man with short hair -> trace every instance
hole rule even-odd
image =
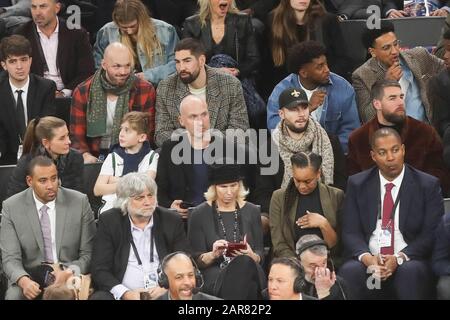
[[[38,156],[30,162],[27,178],[28,189],[12,196],[3,202],[0,238],[4,271],[8,279],[8,288],[5,299],[11,300],[34,299],[41,295],[43,289],[31,275],[31,271],[44,262],[49,264],[60,263],[73,269],[77,268],[81,274],[88,273],[90,269],[92,246],[96,229],[93,214],[87,196],[76,191],[59,187],[59,183],[56,166],[50,158],[43,156]]]
[[[343,210],[342,229],[342,240],[345,256],[349,259],[339,268],[339,275],[345,279],[348,286],[357,299],[368,299],[380,294],[385,298],[387,293],[392,294],[399,299],[418,300],[430,298],[434,281],[428,260],[431,254],[436,228],[444,212],[444,208],[438,179],[414,168],[404,162],[405,147],[399,134],[394,128],[385,128],[377,129],[371,137],[371,156],[377,166],[349,177]]]
[[[56,97],[66,97],[70,98],[75,87],[94,73],[94,62],[92,50],[87,32],[79,26],[77,27],[67,25],[65,21],[61,19],[57,16],[61,8],[61,3],[57,0],[31,0],[31,12],[33,20],[18,28],[15,33],[23,35],[30,40],[34,54],[31,70],[34,73],[45,78],[52,80],[56,83]]]
[[[290,70],[290,75],[277,84],[269,98],[267,108],[267,128],[273,131],[281,120],[279,113],[279,96],[286,89],[290,87],[301,88],[306,92],[309,103],[311,117],[319,123],[324,128],[327,133],[338,136],[344,153],[347,153],[347,146],[349,133],[359,127],[360,123],[355,98],[355,92],[351,85],[345,79],[334,73],[330,72],[325,54],[325,48],[319,43],[315,41],[307,41],[295,45],[291,48],[288,57],[288,63]]]
[[[167,290],[158,285],[158,267],[163,257],[170,253],[177,251],[188,251],[189,247],[181,218],[175,213],[157,206],[157,186],[153,179],[145,173],[132,172],[119,179],[117,186],[117,199],[116,207],[102,213],[98,221],[98,228],[92,256],[92,279],[97,290],[90,299],[97,300],[140,300],[142,295],[154,300]]]
[[[160,147],[180,125],[178,118],[180,114],[179,108],[181,100],[189,94],[195,95],[206,101],[210,119],[210,126],[225,133],[225,129],[241,129],[245,131],[249,128],[249,121],[241,84],[237,78],[206,65],[206,52],[200,41],[192,38],[185,38],[178,43],[175,49],[175,60],[177,73],[160,82],[157,89],[155,142]]]
[[[444,194],[449,191],[450,183],[450,175],[443,161],[443,146],[440,138],[435,129],[431,126],[406,115],[404,97],[401,86],[397,81],[382,79],[373,84],[371,93],[373,109],[376,111],[376,117],[351,134],[349,140],[349,150],[347,166],[348,174],[351,175],[370,168],[374,165],[373,157],[370,156],[370,146],[369,142],[375,131],[380,128],[387,127],[393,128],[400,134],[402,141],[408,151],[405,156],[405,162],[417,169],[425,172],[439,178]]]
[[[200,292],[199,291],[203,284],[203,278],[200,271],[192,258],[183,252],[176,252],[165,257],[160,267],[159,274],[159,283],[161,287],[168,289],[169,290],[157,299],[159,300],[222,300],[222,299]]]
[[[150,83],[137,77],[133,73],[133,59],[130,50],[124,45],[118,42],[113,42],[105,50],[102,67],[98,69],[94,75],[79,85],[74,91],[72,99],[70,123],[70,131],[73,136],[73,147],[82,153],[85,163],[95,163],[99,157],[103,160],[109,153],[110,147],[118,142],[121,121],[124,115],[130,111],[148,112],[150,116],[149,125],[149,142],[153,144],[154,126],[154,116],[155,90]]]
[[[316,298],[328,300],[345,300],[349,299],[349,295],[343,279],[337,276],[336,276],[333,262],[329,256],[328,245],[319,236],[313,234],[302,236],[296,244],[296,251],[301,264],[305,272],[305,293]]]
[[[418,47],[400,52],[400,41],[396,36],[394,27],[392,23],[387,21],[381,21],[381,28],[367,29],[363,35],[363,42],[371,57],[371,58],[353,72],[352,78],[354,87],[356,92],[356,98],[359,109],[360,116],[363,123],[368,122],[374,118],[376,113],[372,106],[371,91],[376,81],[383,79],[397,81],[400,83],[403,92],[405,96],[405,106],[406,114],[414,119],[428,123],[431,121],[432,109],[426,91],[429,79],[435,75],[443,69],[444,65],[443,61],[432,55],[424,47]]]
[[[298,260],[292,257],[283,257],[281,258],[276,258],[272,261],[268,277],[268,286],[267,291],[269,300],[318,300],[303,293],[305,282],[304,276],[305,276],[303,269]]]
[[[25,132],[28,122],[37,117],[41,117],[55,114],[54,95],[56,88],[54,82],[30,73],[30,67],[32,63],[32,55],[30,42],[22,36],[18,35],[13,35],[2,40],[0,44],[0,57],[2,68],[7,72],[0,76],[0,97],[2,97],[2,107],[3,111],[0,116],[0,165],[16,164],[18,156],[18,150],[23,141]]]

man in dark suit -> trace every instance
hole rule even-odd
[[[92,277],[97,290],[90,299],[97,300],[139,300],[143,294],[147,298],[154,299],[162,295],[167,290],[158,286],[158,270],[159,263],[167,254],[177,251],[188,251],[188,243],[181,219],[177,214],[165,209],[156,206],[157,188],[155,182],[145,173],[129,173],[120,179],[117,187],[118,207],[102,213],[99,219],[97,234],[94,245],[92,268]]]
[[[0,95],[2,102],[2,112],[0,115],[0,165],[17,163],[17,153],[25,132],[26,127],[28,122],[38,116],[40,117],[55,114],[54,99],[54,93],[56,89],[54,82],[29,73],[32,62],[32,55],[30,42],[22,36],[14,35],[2,40],[0,50],[0,58],[2,67],[6,72],[0,78]]]
[[[192,258],[183,252],[174,252],[173,254],[169,254],[163,261],[159,269],[159,285],[164,288],[169,290],[157,299],[159,300],[223,300],[221,299],[198,291],[203,285],[203,278],[199,269]]]
[[[57,86],[56,97],[70,97],[76,86],[94,73],[94,62],[93,55],[87,32],[79,26],[70,26],[56,16],[60,10],[61,6],[58,0],[31,0],[31,12],[33,20],[27,23],[16,30],[16,33],[23,35],[30,40],[34,54],[33,62],[31,67],[31,71],[36,74],[55,81]]]
[[[391,128],[381,128],[374,133],[371,139],[371,156],[377,166],[349,177],[343,213],[342,238],[345,255],[350,259],[340,269],[339,273],[345,279],[357,299],[372,298],[374,295],[390,293],[399,299],[429,299],[433,280],[429,260],[432,249],[435,230],[444,212],[439,180],[404,163],[405,148],[397,131]]]

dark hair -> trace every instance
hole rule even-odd
[[[11,56],[18,56],[27,55],[31,57],[32,53],[31,45],[29,41],[24,36],[20,35],[13,35],[2,39],[0,46],[0,60],[5,62],[7,58]]]
[[[322,162],[322,157],[319,155],[312,152],[297,152],[291,156],[291,163],[293,167],[302,168],[308,167],[312,166],[316,172],[320,169]]]
[[[402,140],[400,135],[395,129],[387,127],[383,127],[374,132],[370,138],[370,141],[371,149],[374,150],[376,142],[379,138],[381,138],[389,136],[393,136],[396,137],[402,144]]]
[[[315,59],[320,57],[326,54],[326,50],[323,45],[316,41],[305,41],[292,46],[288,51],[288,57],[287,62],[288,68],[288,72],[296,74],[298,73],[300,68],[306,64],[311,62]]]
[[[401,87],[398,81],[394,80],[380,79],[375,82],[371,89],[371,98],[374,99],[380,100],[383,98],[384,94],[384,89],[388,87],[396,87],[401,88]]]
[[[393,24],[389,21],[383,20],[381,22],[380,28],[371,29],[367,29],[363,32],[362,37],[362,42],[365,48],[368,49],[371,47],[373,48],[376,39],[381,36],[387,33],[391,32],[395,33],[395,29]]]
[[[448,31],[447,29],[443,35],[443,39],[450,40],[450,29],[448,29]]]
[[[300,261],[293,257],[281,257],[277,258],[274,258],[271,263],[270,267],[271,269],[273,265],[278,264],[284,265],[289,267],[294,271],[295,275],[293,291],[296,293],[300,293],[304,291],[306,286],[305,279],[305,273]]]
[[[27,171],[27,175],[30,176],[34,175],[33,174],[34,168],[37,166],[46,167],[55,166],[55,164],[51,158],[41,155],[40,155],[33,158],[28,165]]]
[[[193,56],[194,55],[197,58],[202,55],[206,55],[206,51],[202,43],[198,40],[194,38],[185,38],[180,41],[177,44],[174,51],[189,50]]]

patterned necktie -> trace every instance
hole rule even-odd
[[[387,247],[381,247],[380,254],[390,255],[394,254],[394,220],[390,218],[393,216],[394,212],[393,213],[394,204],[391,192],[392,189],[395,185],[392,183],[387,183],[385,186],[386,190],[383,203],[382,226],[382,230],[389,230],[391,234],[391,246]]]
[[[45,262],[52,263],[54,262],[53,257],[52,247],[51,228],[50,220],[48,212],[48,206],[44,205],[43,205],[40,210],[41,216],[40,223],[43,236],[44,244],[44,246]]]
[[[22,140],[23,140],[24,135],[26,128],[26,124],[24,108],[22,97],[23,90],[16,90],[17,94],[16,112],[17,114],[17,124],[19,132],[19,134]]]

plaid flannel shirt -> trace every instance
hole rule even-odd
[[[99,154],[101,137],[90,138],[86,136],[86,109],[89,98],[89,92],[93,77],[91,77],[77,86],[73,92],[71,105],[70,128],[72,139],[72,147],[81,152],[81,153],[90,152],[92,155],[97,157]],[[150,115],[150,129],[149,140],[152,146],[154,145],[153,140],[155,129],[155,103],[156,95],[154,87],[148,82],[138,78],[130,91],[129,106],[129,111],[135,111],[148,112]]]

